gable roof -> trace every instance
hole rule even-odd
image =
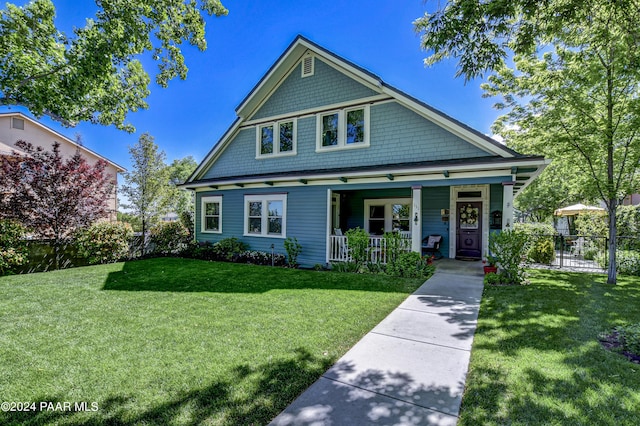
[[[199,179],[212,165],[232,140],[243,122],[249,120],[252,116],[280,85],[307,52],[311,51],[317,57],[339,71],[384,96],[391,98],[400,104],[455,135],[467,142],[495,156],[509,159],[532,158],[528,156],[524,156],[476,130],[383,81],[380,77],[361,67],[343,58],[302,36],[298,35],[235,109],[238,117],[223,135],[185,183],[185,185]],[[535,157],[543,161],[542,157]]]
[[[77,143],[66,136],[58,132],[21,112],[0,112],[0,117],[18,117],[35,125],[48,132],[53,134],[54,138],[58,138],[72,145],[80,150],[90,154],[105,161],[119,172],[124,172],[127,170],[116,163],[84,146]],[[11,145],[9,152],[12,150],[19,152],[21,151]],[[1,145],[7,146],[5,143]]]

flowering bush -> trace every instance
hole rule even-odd
[[[90,264],[115,262],[126,257],[129,251],[129,241],[133,236],[133,231],[130,224],[122,222],[110,222],[102,221],[89,226],[88,228],[82,229],[76,233],[76,243],[79,255],[87,259]]]

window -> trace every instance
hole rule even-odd
[[[12,117],[11,123],[11,127],[15,129],[24,130],[24,120],[19,118]]]
[[[373,235],[381,235],[385,232],[403,232],[411,231],[411,199],[405,198],[391,199],[364,200],[365,208],[365,230]]]
[[[257,127],[256,146],[256,158],[262,158],[286,155],[296,155],[296,119],[292,120],[277,122],[259,126]]]
[[[337,149],[356,148],[369,146],[369,105],[364,106],[319,114],[317,117],[317,144],[316,151],[324,151]]]
[[[267,195],[249,195],[245,196],[245,229],[244,234],[248,236],[281,237],[286,238],[286,210],[287,194],[269,194]]]
[[[202,197],[201,204],[201,215],[202,219],[201,226],[201,232],[206,233],[222,233],[222,196],[209,196],[207,197]]]

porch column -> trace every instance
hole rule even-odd
[[[326,263],[328,266],[330,256],[331,238],[332,229],[331,231],[331,225],[332,217],[331,219],[332,211],[332,190],[327,188],[327,197],[326,220]]]
[[[503,205],[502,226],[502,230],[512,229],[513,225],[513,217],[514,213],[513,202],[513,192],[514,182],[513,181],[509,182],[503,182]]]
[[[412,213],[411,217],[412,223],[412,251],[421,254],[422,248],[422,225],[421,202],[421,192],[422,186],[412,186]]]

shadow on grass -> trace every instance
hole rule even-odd
[[[276,289],[327,289],[409,293],[419,286],[419,280],[411,279],[392,278],[382,275],[351,274],[291,269],[286,268],[217,262],[177,258],[156,258],[144,260],[125,262],[122,269],[109,274],[102,290],[134,291],[203,292],[238,293],[261,293]]]
[[[605,276],[589,274],[535,271],[531,285],[516,287],[485,287],[479,323],[476,333],[460,424],[568,424],[635,425],[640,417],[640,368],[630,363],[623,357],[602,348],[598,342],[599,333],[621,324],[640,322],[640,312],[637,308],[640,295],[640,278],[621,277],[617,286],[607,285]]]
[[[153,406],[142,408],[136,406],[135,396],[124,393],[111,396],[99,402],[99,410],[95,412],[76,413],[72,411],[51,411],[12,413],[0,412],[0,425],[41,425],[59,422],[69,425],[179,424],[194,425],[205,423],[234,425],[243,424],[266,424],[281,411],[298,395],[319,377],[333,362],[329,359],[315,357],[304,349],[298,348],[291,358],[253,365],[246,364],[236,367],[226,380],[216,381],[203,388],[191,390],[174,396],[170,399]],[[248,387],[253,391],[243,392],[234,392],[234,388],[246,381],[255,383]],[[62,396],[42,396],[37,400],[55,402],[69,400]]]

